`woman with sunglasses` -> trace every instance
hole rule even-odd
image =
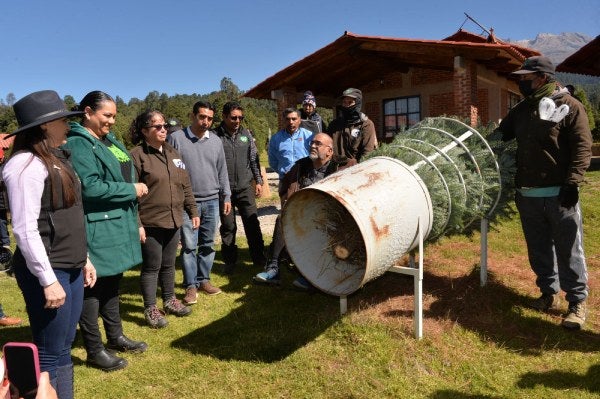
[[[200,221],[188,174],[178,152],[169,144],[165,142],[169,125],[165,123],[164,115],[157,110],[144,112],[134,119],[130,128],[131,140],[137,146],[132,149],[131,153],[138,181],[145,183],[148,188],[148,194],[139,200],[139,215],[142,226],[140,230],[143,262],[141,272],[141,288],[144,304],[144,316],[151,328],[165,328],[168,323],[164,315],[173,314],[179,317],[190,315],[191,310],[175,297],[174,286],[176,253],[180,235],[179,227],[183,224],[183,209],[190,217],[194,230],[199,227]],[[163,312],[156,305],[156,293],[159,280],[163,302]]]
[[[127,361],[107,350],[103,343],[97,318],[102,318],[107,339],[107,348],[119,351],[142,352],[148,348],[146,343],[132,340],[124,335],[119,306],[119,284],[125,271],[141,263],[140,232],[138,228],[137,200],[148,192],[146,184],[135,182],[135,171],[129,154],[124,146],[109,129],[114,125],[117,111],[115,101],[107,94],[100,91],[93,91],[85,95],[77,109],[84,114],[80,123],[71,122],[66,147],[70,150],[74,168],[81,181],[83,201],[86,223],[88,254],[97,271],[98,279],[94,288],[85,288],[84,303],[80,323],[80,328],[87,355],[87,364],[105,371],[119,370],[127,366]]]
[[[15,136],[12,154],[2,171],[8,194],[14,234],[17,246],[13,259],[13,268],[16,279],[24,297],[34,343],[39,351],[40,370],[49,373],[49,379],[61,399],[73,398],[73,365],[71,357],[71,349],[82,308],[84,287],[92,288],[96,280],[96,272],[87,255],[85,226],[80,184],[69,160],[69,154],[58,147],[65,142],[68,130],[67,117],[82,113],[68,111],[56,91],[46,90],[29,94],[15,103],[13,107],[20,128],[11,134]]]

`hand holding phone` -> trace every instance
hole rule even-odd
[[[37,346],[32,343],[10,342],[5,344],[3,348],[4,358],[4,362],[7,376],[12,385],[18,390],[19,397],[26,399],[32,399],[36,396],[39,380],[40,372]]]

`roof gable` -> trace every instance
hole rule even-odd
[[[345,87],[360,87],[378,77],[393,72],[406,72],[412,67],[416,67],[452,71],[455,55],[475,60],[489,69],[502,74],[508,74],[518,68],[524,59],[532,55],[538,55],[538,52],[498,41],[489,43],[479,36],[461,30],[455,34],[443,40],[429,40],[383,37],[358,35],[347,31],[335,41],[271,76],[247,92],[245,96],[256,98],[271,98],[271,91],[287,87],[296,87],[300,90],[311,89],[316,95],[336,97]]]

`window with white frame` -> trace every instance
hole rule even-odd
[[[420,105],[420,96],[411,96],[407,97],[402,97],[391,99],[383,100],[384,116],[384,138],[392,137],[419,122],[421,118]]]

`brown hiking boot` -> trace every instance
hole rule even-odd
[[[148,306],[144,311],[145,320],[146,320],[150,327],[155,328],[162,328],[167,326],[168,322],[164,316],[165,313],[156,307],[156,305]]]
[[[191,305],[197,303],[198,294],[197,289],[195,286],[191,286],[187,288],[186,287],[185,295],[183,301],[184,305]]]
[[[180,317],[189,315],[192,309],[186,306],[180,301],[174,297],[167,300],[164,304],[164,309],[165,313],[174,315]]]
[[[582,328],[584,324],[586,319],[587,307],[586,301],[584,300],[577,302],[570,302],[569,305],[568,311],[563,320],[561,324],[564,328],[571,330],[578,330]]]
[[[201,291],[207,295],[216,295],[221,293],[222,292],[220,288],[214,287],[208,280],[204,280],[206,281],[202,282],[199,288]]]
[[[558,309],[559,304],[560,300],[558,295],[554,294],[543,294],[538,298],[530,303],[530,307],[541,312],[549,312],[547,311]]]

